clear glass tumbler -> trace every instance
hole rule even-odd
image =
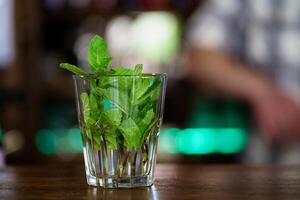
[[[76,91],[78,119],[82,134],[84,158],[87,182],[90,186],[101,186],[107,188],[130,187],[149,186],[153,184],[154,180],[154,170],[156,162],[159,130],[162,122],[166,83],[166,74],[144,74],[142,75],[105,75],[95,78],[89,78],[87,80],[80,76],[74,75],[73,77]]]

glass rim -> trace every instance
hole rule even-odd
[[[166,78],[167,76],[167,74],[165,73],[144,73],[141,75],[115,75],[109,74],[105,75],[101,75],[98,77],[92,77],[95,75],[88,74],[91,75],[92,80],[93,79],[98,79],[102,77],[137,77],[141,78],[152,77],[161,77]],[[73,74],[72,77],[74,78],[78,78],[86,80],[83,75],[79,75]]]

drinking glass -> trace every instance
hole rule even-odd
[[[156,162],[158,138],[160,127],[162,123],[166,83],[166,74],[144,74],[142,75],[105,75],[86,79],[82,76],[74,75],[73,78],[75,84],[77,109],[79,125],[81,129],[83,145],[83,151],[87,183],[92,186],[99,186],[109,188],[151,186],[154,181],[154,171]]]

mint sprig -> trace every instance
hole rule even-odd
[[[68,70],[73,73],[79,75],[86,77],[89,75],[82,69],[74,65],[67,63],[61,63],[60,66],[63,70],[64,69]]]
[[[97,75],[102,74],[109,65],[111,64],[112,58],[109,53],[107,46],[107,45],[104,39],[97,35],[93,37],[89,45],[88,50],[88,62],[89,66],[94,74]]]
[[[80,99],[82,106],[83,119],[81,120],[84,127],[83,132],[89,140],[93,140],[93,145],[95,149],[100,149],[101,141],[104,141],[108,149],[117,149],[120,147],[124,147],[128,150],[133,148],[138,149],[144,145],[146,139],[149,135],[150,131],[158,125],[158,118],[155,113],[156,105],[159,95],[159,89],[161,84],[161,80],[150,76],[146,78],[142,77],[143,64],[137,64],[134,69],[119,67],[110,68],[112,59],[106,43],[104,39],[97,35],[91,39],[88,48],[88,65],[93,74],[89,74],[81,68],[72,64],[64,63],[60,64],[60,67],[82,77],[90,83],[91,87],[90,91],[83,91],[80,95]]]

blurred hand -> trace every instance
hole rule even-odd
[[[254,116],[259,127],[262,131],[264,135],[269,141],[282,144],[300,139],[300,109],[290,97],[276,87],[273,81],[267,76],[259,71],[252,70],[250,67],[246,66],[234,57],[224,53],[215,49],[203,48],[198,49],[193,49],[189,52],[186,66],[186,74],[192,79],[193,79],[202,92],[206,92],[210,95],[229,96],[240,98],[251,104]]]
[[[277,144],[283,144],[290,143],[293,141],[298,141],[300,138],[300,107],[289,97],[285,94],[280,91],[274,91],[258,99],[253,105],[254,116],[259,127],[263,132],[264,136],[270,141]]]

